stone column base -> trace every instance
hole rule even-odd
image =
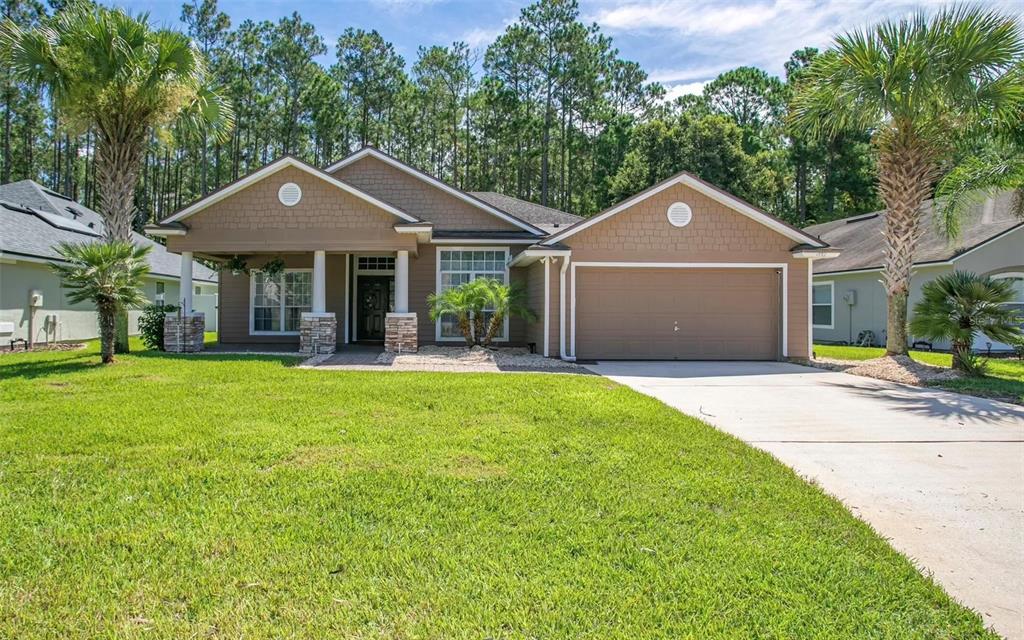
[[[335,313],[302,313],[300,321],[300,352],[304,354],[330,354],[336,352],[336,344],[337,322]]]
[[[414,311],[410,313],[387,313],[385,320],[385,351],[396,353],[414,353],[418,351],[418,339],[417,332],[418,328],[417,315]]]
[[[165,314],[164,325],[164,351],[172,353],[193,353],[202,351],[204,345],[205,315],[201,312],[195,312],[184,314],[174,312]]]

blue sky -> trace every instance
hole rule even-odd
[[[703,84],[725,70],[744,65],[757,66],[773,74],[783,75],[783,64],[793,50],[806,46],[826,47],[833,34],[885,18],[897,18],[922,7],[935,8],[938,3],[909,0],[820,1],[808,0],[579,0],[584,21],[598,23],[606,34],[612,36],[623,57],[639,62],[654,80],[664,83],[671,95],[699,92]],[[321,62],[334,62],[333,46],[339,34],[348,26],[378,30],[411,64],[420,45],[447,44],[460,39],[481,50],[516,18],[526,0],[220,0],[220,8],[231,16],[233,25],[245,19],[275,20],[295,10],[314,25],[332,50]],[[148,11],[157,23],[179,26],[180,0],[135,0],[116,3],[136,11]],[[1021,15],[1024,4],[1021,0],[997,0],[987,3],[999,9]]]

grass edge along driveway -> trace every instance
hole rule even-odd
[[[1001,358],[988,359],[988,374],[981,378],[964,377],[959,379],[936,381],[931,386],[967,394],[1009,401],[1024,405],[1024,361],[1014,357]],[[815,356],[845,360],[866,360],[883,356],[886,351],[882,348],[814,344]],[[951,354],[942,352],[910,351],[910,357],[919,362],[935,366],[950,367],[952,360]]]
[[[845,508],[766,454],[655,401],[597,376],[330,372],[297,369],[293,358],[209,355],[197,357],[137,353],[101,369],[93,351],[0,356],[0,637],[358,637],[544,638],[813,637],[958,638],[991,637],[976,614],[959,605]]]

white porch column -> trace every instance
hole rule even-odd
[[[325,274],[326,260],[325,251],[319,250],[314,252],[313,272],[312,281],[312,313],[324,313],[326,306],[326,295]]]
[[[395,307],[394,311],[397,313],[407,313],[409,310],[408,301],[409,277],[408,272],[409,266],[408,262],[409,258],[409,251],[397,251],[395,265]]]
[[[186,314],[191,313],[193,309],[193,252],[184,250],[181,254],[180,279],[180,297],[182,301],[183,311]]]

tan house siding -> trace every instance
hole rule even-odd
[[[543,353],[543,330],[544,324],[543,320],[544,304],[544,265],[539,261],[520,271],[526,271],[527,300],[526,304],[537,316],[536,321],[528,324],[526,328],[526,341],[537,344],[537,353]]]
[[[808,355],[807,260],[793,258],[791,252],[794,241],[685,185],[677,184],[649,197],[610,218],[567,238],[562,242],[572,248],[572,262],[676,262],[769,263],[786,264],[788,272],[788,357],[805,359]],[[665,216],[669,205],[679,201],[687,203],[693,211],[692,222],[683,228],[672,227]],[[569,305],[566,314],[566,340],[571,338]],[[571,290],[571,268],[566,285],[566,296]],[[553,304],[551,317],[557,322],[558,308]]]
[[[168,237],[168,249],[172,251],[220,252],[303,251],[323,250],[332,251],[415,250],[415,237],[396,233],[392,225],[405,221],[311,174],[293,167],[286,167],[184,219],[189,230],[187,235]],[[278,189],[287,182],[297,183],[303,192],[300,203],[287,208],[278,199]]]
[[[250,335],[249,328],[251,275],[243,274],[235,276],[229,271],[221,271],[221,282],[218,312],[219,334],[218,339],[222,343],[298,344],[298,335]],[[326,311],[335,313],[338,320],[338,343],[344,342],[344,328],[346,258],[345,254],[328,254],[326,258]],[[312,254],[286,254],[281,256],[287,269],[312,269]],[[277,254],[254,256],[247,261],[250,268],[257,269]]]
[[[427,221],[434,223],[436,229],[485,230],[521,230],[520,228],[450,194],[445,192],[374,157],[366,156],[335,171],[333,175],[386,202]]]

